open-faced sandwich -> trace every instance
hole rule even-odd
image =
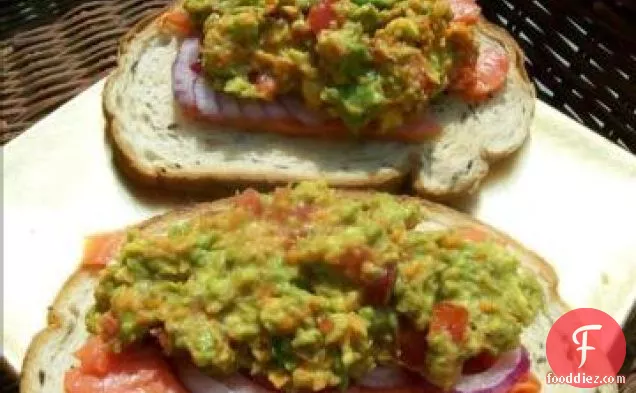
[[[261,195],[252,189],[234,197],[166,214],[121,232],[95,237],[87,243],[83,264],[62,289],[50,311],[48,327],[33,340],[25,360],[21,382],[22,393],[184,393],[348,392],[353,393],[417,393],[449,391],[467,393],[537,393],[546,372],[543,344],[552,319],[564,310],[554,291],[557,282],[552,271],[538,257],[504,235],[457,212],[423,200],[377,193],[334,191],[322,183],[307,183]]]
[[[218,190],[221,185],[232,191],[236,186],[263,186],[292,181],[323,178],[334,186],[394,189],[406,183],[422,194],[445,197],[474,191],[493,160],[509,155],[521,145],[527,136],[534,108],[534,90],[525,73],[521,51],[511,37],[482,18],[474,0],[184,0],[157,18],[140,23],[122,42],[118,67],[107,83],[103,97],[108,131],[119,167],[139,182],[176,189]]]

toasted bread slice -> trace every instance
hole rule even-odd
[[[416,190],[421,194],[442,198],[474,191],[488,171],[491,162],[515,152],[527,137],[534,109],[534,88],[527,78],[520,49],[507,33],[485,21],[480,22],[477,29],[480,45],[503,47],[509,55],[511,65],[504,88],[488,101],[477,105],[470,105],[451,97],[442,97],[436,100],[432,110],[444,129],[439,136],[420,145],[381,141],[329,141],[225,128],[184,118],[173,98],[171,68],[179,47],[179,39],[161,30],[159,19],[147,19],[134,28],[122,41],[117,68],[107,81],[103,98],[107,132],[113,148],[115,161],[123,172],[138,183],[181,191],[190,190],[214,194],[228,194],[241,187],[250,186],[263,189],[293,181],[321,178],[338,187],[396,190],[403,185]]]
[[[519,47],[505,30],[482,20],[477,29],[481,47],[490,47],[503,46],[508,54],[511,64],[505,87],[490,99],[478,105],[470,104],[450,96],[445,96],[434,103],[432,110],[444,130],[438,138],[422,145],[419,157],[416,161],[420,169],[414,173],[413,187],[421,195],[440,198],[446,198],[473,192],[477,189],[481,181],[487,174],[492,163],[515,152],[527,138],[534,113],[535,92],[523,66],[524,57]]]
[[[88,336],[83,318],[93,302],[93,290],[97,282],[97,271],[84,268],[76,272],[64,286],[51,308],[48,319],[48,327],[36,336],[29,347],[22,369],[21,393],[63,393],[63,379],[65,371],[77,363],[72,354],[83,345]],[[544,345],[551,324],[568,309],[559,299],[556,291],[557,279],[553,270],[538,256],[504,234],[461,213],[431,202],[420,200],[427,218],[418,226],[418,230],[427,231],[454,228],[477,230],[495,241],[506,246],[508,250],[518,257],[524,269],[532,270],[543,285],[547,301],[547,308],[523,334],[522,341],[531,354],[533,372],[543,381],[550,368],[546,361]],[[137,226],[142,231],[161,233],[176,222],[202,215],[213,214],[230,206],[227,199],[210,203],[200,204],[154,218]],[[564,385],[559,387],[551,386],[550,389],[567,390],[572,388]],[[357,197],[364,198],[368,193],[356,192]],[[605,386],[612,391],[616,386]]]

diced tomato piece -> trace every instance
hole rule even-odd
[[[92,337],[87,342],[76,354],[81,362],[80,367],[69,370],[65,375],[64,383],[65,393],[187,393],[186,389],[180,383],[159,351],[153,347],[149,347],[129,349],[121,353],[112,353],[104,342],[96,337]]]
[[[295,216],[296,218],[304,221],[309,220],[311,214],[317,209],[313,206],[304,204],[294,207],[291,212],[291,215]]]
[[[160,26],[164,29],[177,35],[182,37],[191,35],[194,30],[194,26],[192,21],[189,16],[186,12],[178,11],[171,11],[163,14],[160,18]]]
[[[449,0],[449,4],[451,9],[453,13],[453,21],[462,22],[466,23],[471,24],[478,22],[481,12],[481,8],[477,5],[475,0]]]
[[[478,243],[481,242],[493,242],[505,246],[504,240],[496,236],[491,234],[484,229],[476,227],[465,227],[457,229],[457,234],[459,238],[465,241],[474,242]]]
[[[490,368],[497,361],[497,357],[489,353],[484,351],[476,356],[469,359],[464,363],[462,374],[474,374],[483,372]]]
[[[318,4],[314,5],[310,10],[308,16],[308,20],[310,28],[317,35],[321,30],[329,28],[331,26],[332,22],[336,20],[336,14],[333,7],[333,0],[321,0]]]
[[[396,277],[396,266],[392,264],[387,266],[383,275],[371,283],[365,285],[365,298],[366,302],[372,305],[386,305],[390,299],[390,296],[392,292]]]
[[[332,320],[328,318],[322,318],[318,323],[318,327],[321,332],[325,334],[330,333],[333,329],[334,325]]]
[[[248,211],[255,215],[260,215],[263,211],[263,207],[260,194],[256,190],[249,188],[235,198],[235,202],[236,206],[243,208]]]
[[[537,393],[541,391],[541,383],[535,375],[531,373],[523,374],[511,389],[510,389],[508,393]]]
[[[387,139],[389,139],[407,142],[421,142],[434,136],[439,134],[443,129],[433,116],[427,113],[416,121],[407,124],[397,129],[387,133]]]
[[[537,387],[541,387],[541,382],[537,377],[536,375],[531,372],[529,372],[519,381],[529,382],[536,385]]]
[[[348,277],[354,280],[359,280],[362,263],[371,259],[372,255],[370,249],[365,246],[357,246],[355,247],[350,247],[341,254],[338,260],[339,265]]]
[[[427,332],[423,331],[419,331],[415,329],[407,323],[400,323],[397,339],[398,340],[399,358],[402,361],[410,367],[420,369],[424,366],[426,358],[426,354],[428,347]]]
[[[468,320],[468,312],[464,307],[447,302],[442,302],[434,305],[433,308],[428,332],[435,333],[442,331],[447,331],[456,343],[460,343],[464,341]]]
[[[476,227],[465,227],[458,229],[458,234],[462,239],[474,242],[483,242],[489,239],[489,235],[486,231]]]
[[[115,355],[109,351],[107,345],[98,337],[94,336],[89,338],[85,345],[76,352],[75,355],[81,362],[80,370],[84,373],[99,376],[104,376],[112,367],[115,360]]]
[[[270,98],[274,97],[278,88],[276,80],[269,75],[265,74],[259,74],[255,79],[255,85],[256,89],[266,97]]]
[[[119,331],[119,322],[115,316],[110,312],[106,312],[108,313],[103,314],[100,322],[102,331],[102,335],[104,335],[107,337],[113,337],[117,335]]]
[[[105,233],[92,235],[86,238],[84,246],[82,261],[82,266],[102,267],[112,260],[118,250],[125,239],[125,233],[120,231],[116,232]]]
[[[457,93],[460,97],[469,102],[478,102],[486,100],[490,95],[502,88],[505,83],[509,68],[509,60],[505,52],[499,48],[487,48],[480,51],[479,55],[476,62],[473,66],[464,68],[458,71],[457,75],[451,86],[451,90]]]

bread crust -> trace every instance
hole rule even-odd
[[[122,38],[119,49],[119,66],[107,80],[103,94],[103,111],[105,119],[105,132],[112,148],[113,158],[117,168],[134,184],[167,190],[209,195],[216,197],[230,195],[238,189],[252,187],[262,190],[268,190],[276,186],[303,180],[316,180],[317,175],[298,176],[266,171],[244,173],[240,171],[188,171],[151,167],[143,163],[132,149],[124,141],[120,130],[122,127],[117,118],[116,110],[109,108],[107,97],[111,91],[111,86],[123,70],[121,62],[122,56],[127,52],[132,41],[144,30],[159,24],[159,18],[155,15],[141,21]],[[481,181],[488,173],[487,164],[481,171],[471,174],[471,178],[463,179],[463,185],[458,189],[451,188],[445,189],[430,187],[418,177],[419,163],[417,155],[413,154],[408,167],[398,168],[349,179],[325,177],[331,186],[352,189],[372,189],[391,192],[412,190],[420,195],[442,200],[458,197],[475,191]],[[482,19],[478,25],[478,31],[500,43],[507,51],[511,59],[511,72],[517,71],[522,79],[526,91],[534,100],[535,92],[523,65],[523,53],[512,37],[504,30]],[[514,144],[504,151],[493,154],[484,149],[481,158],[488,164],[507,156],[519,148],[520,144]],[[175,4],[170,8],[178,8],[180,4]],[[526,136],[529,130],[524,130]]]
[[[473,193],[478,188],[482,181],[489,173],[490,166],[511,155],[517,151],[529,136],[529,132],[526,132],[524,138],[519,143],[510,145],[507,149],[494,153],[490,152],[486,149],[480,150],[480,155],[487,165],[484,169],[471,178],[469,183],[462,188],[457,190],[445,190],[441,191],[430,187],[417,176],[417,170],[413,173],[412,185],[415,192],[420,196],[438,201],[448,201],[464,197],[468,194]],[[477,28],[479,33],[496,41],[504,47],[509,57],[512,67],[510,72],[517,72],[523,82],[522,85],[526,93],[531,96],[533,101],[536,99],[536,90],[528,75],[524,65],[524,60],[525,56],[523,51],[516,41],[509,34],[506,30],[492,23],[481,17]],[[535,106],[532,104],[530,117],[534,117]]]
[[[43,388],[44,383],[42,375],[57,375],[62,374],[67,370],[48,370],[42,374],[44,364],[40,364],[39,355],[53,342],[60,336],[69,335],[78,330],[85,330],[84,323],[78,316],[82,313],[78,311],[71,311],[72,317],[68,316],[68,303],[72,304],[77,292],[89,281],[96,283],[99,269],[80,266],[77,271],[70,276],[59,291],[49,309],[47,316],[47,326],[33,338],[26,353],[20,376],[20,393],[64,393],[62,389],[56,392],[50,392]],[[184,219],[199,214],[212,214],[223,207],[227,200],[222,200],[214,202],[203,203],[188,206],[148,219],[132,227],[136,228],[142,231],[160,231],[176,220]],[[61,351],[73,351],[77,348],[62,348]]]

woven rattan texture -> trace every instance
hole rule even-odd
[[[540,98],[594,130],[636,153],[636,0],[609,0],[601,1],[579,0],[483,0],[482,5],[487,19],[502,25],[514,35],[526,53],[528,70],[535,82]]]
[[[0,84],[0,142],[5,144],[40,118],[101,78],[115,66],[117,46],[120,37],[133,25],[149,13],[156,12],[168,4],[170,0],[121,0],[117,1],[99,0],[82,2],[66,0],[59,3],[57,8],[51,6],[56,1],[16,1],[2,10],[1,33],[10,37],[0,42],[1,69]],[[46,10],[60,14],[49,23],[49,15],[45,14]],[[22,16],[27,27],[21,29],[18,22]],[[10,9],[20,6],[30,6],[27,10]],[[14,12],[5,14],[5,9]],[[28,18],[29,12],[36,13]]]

